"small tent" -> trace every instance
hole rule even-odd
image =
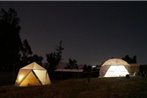
[[[101,66],[100,71],[100,77],[126,77],[124,76],[129,75],[129,67],[130,65],[125,61],[121,59],[115,58],[111,59],[110,59],[104,62],[105,63]]]
[[[50,78],[49,80],[49,76],[46,69],[37,64],[37,63],[34,62],[20,69],[17,77],[15,85],[20,86],[30,86],[43,85],[47,85],[51,83]]]

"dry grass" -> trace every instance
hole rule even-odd
[[[128,79],[124,78],[94,78],[96,79],[91,79],[89,83],[88,83],[87,79],[76,79],[53,82],[51,85],[45,86],[27,87],[4,86],[1,86],[0,89],[0,98],[145,98],[146,95],[147,97],[147,79],[143,78],[132,78]]]

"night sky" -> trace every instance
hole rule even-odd
[[[33,52],[44,57],[45,57],[46,53],[53,52],[58,45],[60,40],[63,40],[63,45],[64,49],[63,54],[63,62],[68,62],[69,57],[70,58],[78,60],[78,64],[100,64],[104,61],[112,57],[123,57],[126,55],[132,56],[137,55],[137,60],[139,64],[147,64],[147,2],[119,2],[121,1],[113,2],[99,2],[101,1],[93,2],[53,2],[49,1],[41,2],[30,2],[32,1],[26,2],[4,2],[0,1],[0,8],[15,8],[21,21],[20,22],[21,28],[20,35],[22,39],[27,39],[31,47]],[[44,62],[47,60],[44,58]]]

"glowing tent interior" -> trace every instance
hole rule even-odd
[[[20,69],[15,83],[16,86],[32,86],[43,85],[47,85],[51,83],[49,76],[46,69],[37,64],[37,63],[34,62]]]
[[[104,62],[105,63],[101,66],[100,71],[100,77],[126,77],[124,76],[129,75],[129,67],[130,65],[125,61],[121,59],[115,58],[111,59],[110,59]]]

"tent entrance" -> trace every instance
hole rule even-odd
[[[128,74],[129,74],[128,70],[126,69],[124,65],[111,65],[104,76],[105,77],[124,77]]]

